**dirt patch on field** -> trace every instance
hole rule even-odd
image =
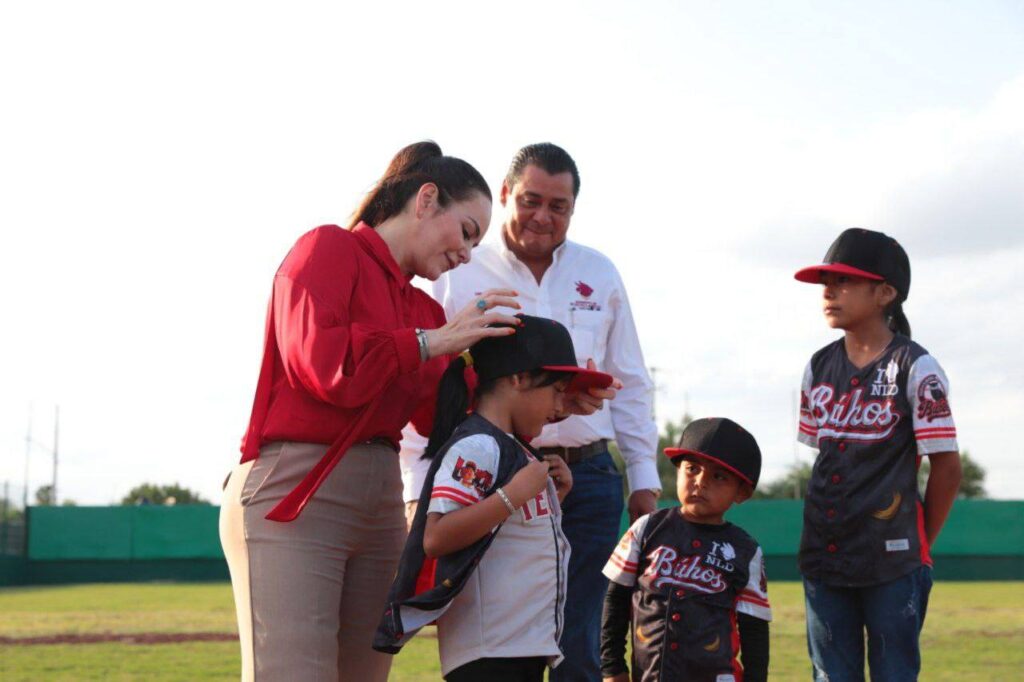
[[[201,642],[238,641],[238,634],[214,632],[194,632],[192,633],[129,633],[63,634],[19,638],[15,637],[0,637],[0,645],[35,645],[115,643],[148,645],[153,644],[174,644],[186,642]]]

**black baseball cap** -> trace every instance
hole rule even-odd
[[[794,275],[798,281],[817,284],[821,282],[821,273],[828,272],[856,276],[877,281],[885,281],[895,288],[901,301],[905,300],[909,293],[911,278],[909,259],[905,251],[896,240],[882,233],[861,228],[850,228],[843,231],[826,252],[823,264],[803,268]]]
[[[664,453],[677,468],[686,457],[696,457],[709,460],[727,469],[754,488],[757,484],[761,468],[761,453],[754,437],[742,427],[728,418],[703,418],[691,422],[682,432],[678,447],[665,448]]]
[[[574,374],[566,392],[578,392],[592,387],[605,388],[612,384],[613,377],[605,373],[578,367],[572,339],[567,329],[556,320],[519,314],[520,323],[515,334],[487,338],[474,345],[469,351],[480,382],[535,369]]]

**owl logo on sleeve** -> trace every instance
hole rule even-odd
[[[945,387],[937,375],[931,374],[921,381],[918,390],[918,398],[917,415],[919,419],[924,419],[930,422],[934,420],[951,416],[951,412]]]

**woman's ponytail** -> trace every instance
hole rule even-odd
[[[423,455],[423,459],[432,459],[451,436],[455,429],[467,416],[470,401],[469,390],[465,380],[466,358],[460,354],[450,362],[439,382],[433,424],[428,443]]]
[[[451,200],[460,201],[468,198],[476,191],[491,199],[490,189],[481,174],[467,162],[454,157],[444,156],[438,144],[429,140],[411,144],[403,148],[394,156],[384,173],[353,213],[347,228],[352,229],[362,221],[373,228],[401,212],[409,201],[425,183],[434,183],[438,188],[438,203],[444,208]]]
[[[903,310],[901,301],[895,301],[890,307],[887,316],[888,325],[891,331],[902,335],[911,338],[911,328],[908,320]]]

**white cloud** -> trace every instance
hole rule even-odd
[[[107,503],[143,480],[179,481],[215,499],[248,417],[272,272],[296,236],[318,223],[341,221],[399,145],[427,136],[477,165],[496,187],[515,148],[542,139],[557,141],[577,157],[584,181],[572,236],[612,254],[629,287],[649,363],[660,368],[659,416],[677,417],[687,396],[695,414],[730,414],[755,431],[766,454],[766,477],[793,459],[791,394],[809,353],[832,338],[818,316],[815,289],[791,281],[792,269],[819,258],[838,230],[853,223],[883,228],[903,238],[914,262],[914,289],[908,310],[917,335],[951,372],[963,444],[991,468],[994,493],[1020,496],[1010,427],[1021,414],[1020,299],[1012,274],[1022,271],[1020,191],[1024,79],[1017,10],[985,6],[936,14],[928,5],[837,9],[806,2],[778,7],[659,3],[624,11],[617,5],[519,3],[513,11],[461,2],[443,12],[422,4],[353,7],[307,4],[288,8],[180,3],[163,11],[131,3],[5,6],[0,28],[1,87],[15,105],[0,109],[0,210],[4,333],[0,339],[0,479],[21,482],[28,403],[34,404],[37,438],[46,441],[53,402],[62,404],[62,491],[82,502]],[[50,477],[48,459],[39,449],[30,460],[33,488]]]

